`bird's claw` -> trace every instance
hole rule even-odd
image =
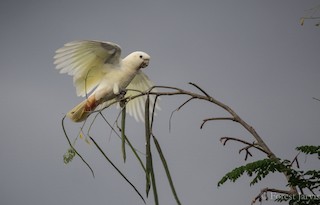
[[[126,94],[126,90],[120,90],[119,95],[118,93],[118,97],[120,100],[124,98]]]
[[[117,97],[120,102],[120,106],[122,107],[125,106],[125,102],[124,98],[126,94],[126,90],[120,90],[120,91]]]

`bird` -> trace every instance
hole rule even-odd
[[[77,40],[64,44],[64,46],[56,50],[54,57],[54,62],[56,69],[63,73],[73,76],[73,85],[75,86],[77,96],[85,97],[84,100],[67,112],[66,116],[74,122],[80,122],[85,121],[92,112],[96,110],[102,109],[114,103],[121,98],[125,98],[139,94],[148,90],[154,86],[153,82],[149,78],[141,69],[146,68],[149,64],[150,60],[150,56],[146,53],[142,51],[136,51],[131,53],[124,58],[121,58],[121,50],[120,46],[112,42],[89,40]],[[144,121],[144,104],[147,97],[143,96],[134,98],[126,103],[126,111],[138,121]],[[150,95],[150,103],[154,103],[155,96]],[[160,109],[157,104],[156,109]]]

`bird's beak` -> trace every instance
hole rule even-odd
[[[149,64],[149,59],[146,59],[141,63],[140,68],[144,68],[148,66]]]

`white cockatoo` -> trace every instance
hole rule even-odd
[[[60,70],[60,73],[66,73],[73,76],[73,83],[76,88],[76,92],[78,96],[86,97],[86,99],[69,111],[66,116],[75,122],[80,122],[85,120],[92,111],[106,107],[115,101],[119,95],[126,91],[125,97],[140,94],[132,90],[145,91],[152,87],[153,83],[149,79],[140,69],[148,66],[151,57],[147,53],[140,51],[133,52],[123,59],[121,57],[121,49],[117,44],[110,42],[105,42],[86,40],[74,41],[66,44],[61,48],[56,51],[54,64],[56,64],[56,69]],[[127,112],[137,120],[144,121],[144,105],[146,96],[142,96],[129,101],[126,105]],[[154,102],[154,96],[150,96],[150,102]]]

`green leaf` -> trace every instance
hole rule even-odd
[[[63,160],[65,164],[66,164],[70,163],[76,154],[76,153],[74,149],[70,147],[67,151],[63,156]]]
[[[319,159],[320,159],[320,146],[304,145],[305,146],[300,146],[295,149],[302,152],[303,152],[303,153],[308,155],[317,154]]]

